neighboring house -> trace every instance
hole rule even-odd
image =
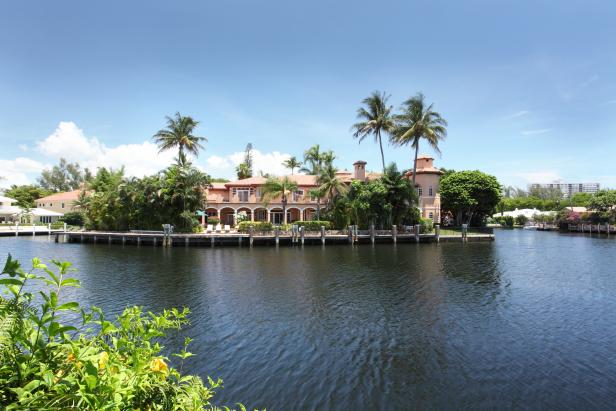
[[[17,221],[24,224],[39,223],[52,223],[58,220],[64,214],[55,211],[39,208],[25,209],[12,205],[18,201],[7,197],[0,196],[0,223],[16,222]]]
[[[36,207],[61,213],[63,214],[69,212],[76,211],[76,206],[75,208],[74,203],[79,197],[81,190],[72,190],[74,191],[56,193],[36,200]]]
[[[417,174],[415,182],[419,199],[419,206],[422,218],[430,218],[436,223],[440,223],[441,218],[439,186],[440,178],[443,173],[440,169],[434,167],[433,163],[434,159],[426,155],[420,155],[417,159]],[[406,174],[409,179],[412,179],[413,173],[412,169]]]
[[[277,224],[283,223],[282,203],[280,198],[272,199],[266,207],[263,203],[263,188],[268,178],[264,177],[258,176],[225,183],[212,183],[212,187],[208,190],[207,197],[208,206],[205,211],[208,216],[217,216],[223,224],[236,225],[238,213],[245,213],[248,220],[253,221],[267,221]],[[291,180],[295,181],[298,187],[296,191],[287,197],[287,222],[304,221],[312,220],[317,208],[317,199],[309,195],[309,191],[317,187],[316,175],[295,174],[288,176]],[[349,183],[354,180],[369,180],[380,177],[380,174],[366,172],[365,168],[366,162],[358,161],[354,165],[354,171],[341,170],[337,172],[341,180]],[[321,199],[321,209],[325,209],[326,199]]]

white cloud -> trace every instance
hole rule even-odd
[[[21,150],[25,152],[29,151],[29,147],[27,145],[23,144],[19,144],[18,146],[20,149]]]
[[[286,153],[282,153],[275,151],[268,153],[263,153],[255,148],[252,152],[253,167],[253,171],[256,176],[259,172],[268,173],[276,175],[281,175],[288,174],[290,171],[281,164],[292,155]],[[207,166],[206,171],[214,177],[219,177],[234,178],[235,174],[235,167],[244,161],[244,151],[239,151],[222,157],[215,155],[209,156],[206,160]]]
[[[522,135],[526,136],[533,135],[543,134],[547,133],[551,131],[551,129],[535,129],[531,130],[526,130],[522,131]]]
[[[509,120],[521,117],[529,114],[531,112],[526,110],[522,110],[517,112],[516,112],[503,117],[504,120]]]
[[[523,179],[529,183],[551,183],[557,181],[562,180],[562,178],[558,172],[554,170],[546,170],[542,171],[526,172],[518,173],[514,175]]]
[[[158,154],[158,148],[154,143],[147,141],[134,144],[122,144],[115,147],[108,147],[95,137],[86,137],[83,131],[74,122],[61,122],[53,133],[44,140],[37,142],[36,149],[42,154],[57,161],[60,158],[78,162],[81,166],[95,170],[99,167],[119,168],[125,166],[126,175],[139,177],[152,174],[168,166],[176,155],[175,151],[168,151]]]
[[[22,184],[27,184],[32,182],[28,175],[32,173],[39,173],[47,166],[37,161],[23,157],[19,157],[13,160],[4,160],[0,159],[0,175],[5,179],[0,182],[1,186],[9,186],[13,184],[21,185]]]

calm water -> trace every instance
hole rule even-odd
[[[94,304],[115,312],[127,304],[139,304],[151,309],[187,305],[192,311],[192,324],[184,333],[195,338],[190,372],[223,378],[226,386],[217,397],[218,402],[231,404],[237,401],[270,410],[431,409],[613,409],[616,398],[616,239],[515,230],[497,232],[496,243],[422,245],[340,246],[293,248],[161,248],[109,245],[54,244],[46,238],[0,238],[0,255],[12,254],[22,259],[56,257],[74,262],[84,285],[79,295],[82,303]]]

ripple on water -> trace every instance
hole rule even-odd
[[[188,306],[192,311],[192,323],[182,335],[169,339],[168,345],[178,347],[186,334],[195,338],[191,350],[199,355],[188,364],[188,372],[224,378],[225,386],[216,399],[231,404],[237,401],[272,410],[431,409],[610,409],[616,398],[616,369],[613,347],[616,335],[616,277],[613,268],[616,239],[515,230],[498,232],[494,243],[309,247],[299,248],[162,248],[97,245],[59,245],[42,238],[0,238],[0,250],[26,259],[36,256],[74,261],[83,284],[79,299],[115,313],[128,304],[138,304],[154,310],[172,306]]]

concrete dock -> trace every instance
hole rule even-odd
[[[291,233],[286,232],[274,233],[219,233],[197,234],[177,234],[165,235],[161,233],[103,232],[88,231],[84,232],[64,232],[55,234],[55,242],[68,243],[112,244],[149,246],[207,246],[211,247],[222,246],[306,245],[361,244],[388,243],[420,243],[443,242],[474,242],[495,241],[493,232],[452,235],[401,233],[392,230],[388,232],[367,232],[363,231],[356,234],[352,231]]]

